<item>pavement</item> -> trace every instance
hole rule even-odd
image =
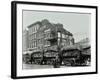
[[[45,65],[33,64],[23,64],[22,68],[25,69],[43,69],[54,68],[54,66],[52,65]],[[81,66],[60,66],[60,68],[73,67],[88,67],[83,65]]]
[[[53,65],[43,65],[31,64],[23,64],[23,69],[44,69],[49,68],[53,68]]]

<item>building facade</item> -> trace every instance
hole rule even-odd
[[[35,23],[30,25],[31,26],[26,27],[28,28],[28,50],[33,51],[33,52],[36,51],[41,50],[45,50],[45,49],[53,47],[53,48],[57,47],[55,48],[59,47],[61,48],[62,46],[66,46],[73,45],[74,43],[74,41],[73,34],[66,30],[64,28],[62,24],[58,23],[57,24],[51,23],[46,19],[43,20],[39,22],[39,21]]]
[[[29,42],[28,46],[28,50],[31,51],[37,50],[37,31],[40,26],[40,22],[35,22],[37,23],[32,24],[29,26],[28,27],[28,33],[29,31],[28,38]]]

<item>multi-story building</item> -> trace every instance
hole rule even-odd
[[[32,53],[30,53],[31,55],[32,60],[34,56],[34,60],[35,58],[34,62],[39,63],[41,62],[41,59],[42,61],[44,56],[46,60],[46,57],[55,57],[59,54],[61,53],[59,52],[61,49],[62,48],[65,46],[73,45],[74,43],[74,41],[73,34],[68,31],[65,29],[64,29],[63,25],[59,23],[55,24],[50,22],[46,19],[44,19],[44,20],[36,22],[28,26],[26,31],[23,34],[24,38],[23,36],[23,50],[25,50]],[[53,62],[53,59],[52,60]]]
[[[34,23],[28,26],[28,33],[29,31],[28,38],[29,42],[28,46],[28,50],[32,51],[37,50],[37,31],[38,29],[41,25],[40,26],[41,22],[37,22],[35,23]]]
[[[29,41],[28,49],[33,51],[42,50],[46,49],[47,48],[55,46],[57,47],[60,46],[58,47],[66,46],[74,44],[74,41],[73,34],[66,30],[64,28],[62,24],[58,23],[57,24],[51,23],[46,19],[42,20],[40,23],[39,21],[35,23],[30,25],[29,27],[28,25],[28,30],[29,34],[28,35],[28,41],[29,39],[28,43]]]
[[[47,47],[48,49],[48,47],[57,46],[57,47],[60,46],[58,47],[66,46],[74,44],[74,39],[72,33],[71,33],[63,28],[63,25],[59,23],[57,24],[51,23],[47,20],[42,20],[44,21],[41,21],[42,26],[38,29],[37,36],[38,40],[40,40],[39,44],[38,42],[38,47],[42,48],[42,49]]]

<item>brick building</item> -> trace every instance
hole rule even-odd
[[[35,52],[33,51],[43,50],[53,47],[53,50],[55,47],[55,50],[58,46],[60,47],[64,46],[73,45],[74,43],[74,41],[73,34],[68,31],[64,29],[63,25],[59,23],[55,24],[50,22],[46,19],[45,19],[41,21],[39,21],[37,22],[32,24],[27,27],[28,29],[28,50],[32,51]]]

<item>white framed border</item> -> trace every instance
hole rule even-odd
[[[25,77],[30,76],[39,76],[48,75],[63,74],[72,74],[85,73],[96,72],[97,69],[95,68],[97,67],[96,64],[97,66],[96,62],[97,64],[96,59],[97,61],[96,57],[97,59],[96,54],[97,56],[96,51],[96,8],[92,8],[87,6],[88,7],[84,6],[84,7],[82,6],[76,7],[72,5],[71,6],[65,5],[67,6],[61,6],[47,5],[37,4],[39,5],[34,4],[30,4],[30,6],[27,2],[27,4],[17,4],[16,6],[16,10],[17,14],[16,12],[17,16],[16,14],[17,22],[16,20],[17,24],[16,22],[17,26],[16,25],[17,29],[17,52],[16,50],[17,54],[16,52],[17,57],[16,66],[17,70],[16,68],[17,72],[16,70],[16,76],[20,77],[24,76],[23,77],[27,76]],[[89,67],[70,67],[64,68],[52,69],[54,68],[50,69],[52,68],[48,69],[38,69],[34,70],[36,69],[28,70],[22,70],[22,10],[24,9],[31,10],[52,11],[66,12],[70,12],[85,13],[90,13],[91,15],[91,36],[92,34],[91,39],[91,66]]]

